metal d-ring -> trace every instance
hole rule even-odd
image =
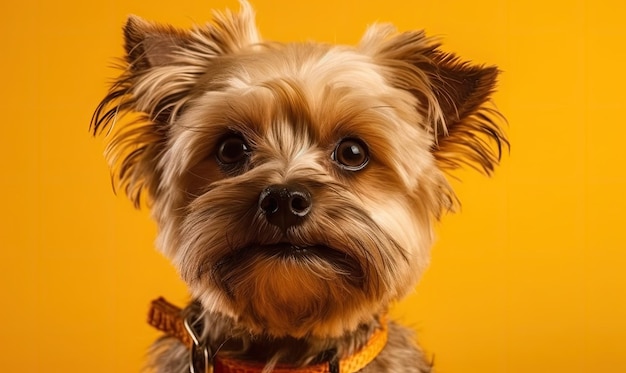
[[[212,357],[210,351],[210,349],[206,342],[202,342],[198,334],[192,324],[192,320],[193,314],[189,313],[184,319],[184,325],[186,330],[193,342],[189,355],[189,373],[213,373]]]

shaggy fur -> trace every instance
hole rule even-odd
[[[371,26],[356,47],[309,43],[276,43],[261,40],[250,5],[243,1],[240,13],[215,13],[213,23],[187,30],[153,24],[131,16],[124,29],[127,53],[122,73],[95,112],[92,122],[93,134],[107,133],[109,140],[106,155],[114,172],[115,182],[137,206],[147,202],[159,227],[157,246],[172,261],[187,284],[206,328],[204,338],[221,354],[267,363],[267,372],[277,363],[301,366],[324,359],[347,356],[362,346],[377,325],[377,316],[412,289],[428,263],[434,221],[457,202],[443,172],[466,164],[490,174],[499,159],[502,145],[508,145],[500,127],[501,115],[487,103],[496,83],[497,68],[473,65],[439,49],[439,44],[421,32],[398,33],[391,25]],[[426,372],[431,369],[408,331],[392,323],[389,341],[383,352],[363,372]],[[159,372],[187,372],[187,352],[179,342],[166,338],[154,345],[153,364]]]

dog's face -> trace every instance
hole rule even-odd
[[[371,27],[357,47],[305,44],[263,43],[257,32],[250,7],[244,2],[240,14],[216,14],[214,24],[188,31],[158,26],[131,17],[126,26],[127,68],[93,117],[96,133],[116,121],[120,113],[135,113],[133,120],[113,130],[108,157],[128,195],[138,204],[145,190],[159,229],[158,246],[173,262],[192,291],[207,310],[233,316],[245,329],[277,336],[335,336],[352,329],[412,289],[428,262],[433,220],[456,201],[441,170],[467,163],[490,171],[500,155],[489,147],[489,140],[505,141],[496,122],[499,114],[483,106],[495,84],[497,69],[468,65],[438,50],[438,45],[419,32],[398,34],[389,26]]]

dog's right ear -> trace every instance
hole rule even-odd
[[[215,58],[236,53],[260,42],[252,8],[246,1],[242,0],[240,12],[236,13],[229,11],[213,13],[213,22],[190,30],[182,30],[169,26],[158,25],[134,16],[129,17],[124,27],[126,57],[120,67],[123,71],[95,111],[90,125],[94,135],[106,133],[108,137],[106,156],[113,171],[114,185],[123,189],[136,206],[140,206],[142,193],[147,190],[149,198],[156,197],[161,173],[159,160],[164,150],[168,132],[172,124],[182,112],[190,99],[200,77],[206,74],[208,68]],[[132,114],[132,120],[123,123],[119,120],[126,114]]]
[[[213,13],[214,18],[212,23],[202,27],[196,27],[191,30],[181,30],[168,25],[160,25],[145,21],[139,17],[130,15],[124,27],[125,47],[127,55],[126,60],[131,68],[137,71],[144,69],[190,63],[196,65],[205,65],[212,57],[234,53],[260,41],[259,35],[255,25],[254,13],[250,5],[245,1],[241,1],[242,10],[238,13],[233,13],[229,11]]]
[[[123,28],[125,41],[126,61],[130,69],[136,71],[146,70],[155,67],[166,66],[175,63],[175,51],[184,50],[190,45],[190,36],[188,32],[165,25],[162,26],[148,22],[137,16],[131,14]]]

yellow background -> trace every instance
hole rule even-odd
[[[283,41],[316,40],[354,44],[369,23],[391,21],[402,30],[424,28],[432,35],[442,35],[446,49],[476,61],[497,64],[504,72],[495,100],[509,121],[512,150],[492,180],[467,171],[456,173],[463,181],[455,182],[464,210],[442,220],[432,265],[415,293],[395,308],[394,315],[416,328],[440,372],[626,372],[626,208],[625,37],[623,2],[595,0],[555,1],[315,0],[255,0],[260,28],[264,37]],[[5,1],[0,5],[2,45],[0,180],[1,195],[0,328],[0,372],[138,372],[148,345],[158,334],[143,323],[149,300],[161,294],[180,304],[186,300],[185,290],[167,261],[152,248],[155,229],[146,212],[133,210],[129,202],[112,194],[108,171],[101,154],[104,145],[87,134],[90,116],[116,72],[109,67],[122,52],[121,27],[128,13],[181,26],[210,19],[210,8],[238,7],[236,0],[119,1]]]

